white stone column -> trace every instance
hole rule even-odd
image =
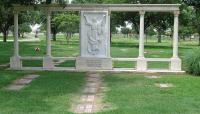
[[[111,50],[110,52],[111,46],[111,41],[110,43],[111,39],[111,34],[112,36],[111,28],[111,24],[110,26],[111,22],[110,24],[111,16],[111,11],[108,11],[108,46],[107,57],[111,57],[111,52],[110,54]]]
[[[19,54],[19,49],[18,34],[18,16],[19,12],[18,11],[14,11],[14,54],[12,58],[11,56],[10,63],[10,67],[13,69],[19,69],[23,66],[22,65]]]
[[[54,68],[52,57],[51,52],[51,11],[47,9],[46,10],[45,14],[46,13],[47,22],[45,23],[47,23],[46,34],[46,55],[43,60],[43,68],[47,69],[51,69]]]
[[[145,11],[141,11],[139,12],[140,16],[140,31],[139,35],[140,33],[139,37],[140,35],[139,42],[139,54],[137,62],[137,66],[136,66],[138,71],[143,71],[147,70],[147,62],[144,56],[144,23]]]
[[[178,39],[179,41],[178,37],[179,39],[178,33],[179,19],[179,14],[180,12],[179,11],[175,11],[174,14],[174,26],[173,41],[173,58],[172,56],[171,61],[170,70],[175,71],[180,71],[181,69],[181,60],[178,56]]]
[[[139,38],[140,36],[139,41],[139,58],[144,58],[144,20],[145,12],[144,11],[140,11],[140,27]]]

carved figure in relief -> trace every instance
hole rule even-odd
[[[86,21],[86,25],[90,26],[89,27],[89,30],[87,31],[88,43],[87,49],[89,53],[91,53],[93,55],[97,55],[99,52],[101,47],[100,46],[101,43],[103,39],[102,37],[104,33],[103,34],[105,25],[105,20],[106,14],[105,16],[104,14],[102,19],[98,19],[97,17],[93,17],[89,18],[89,16],[84,15]]]

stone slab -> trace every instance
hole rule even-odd
[[[161,88],[169,88],[174,87],[174,85],[169,83],[159,83],[161,84],[157,84],[155,85]]]
[[[12,91],[18,91],[22,89],[25,85],[10,85],[4,89]]]
[[[113,68],[112,63],[112,59],[110,58],[89,58],[81,57],[77,57],[76,62],[76,69],[79,70],[112,70]]]
[[[88,94],[96,94],[98,90],[97,88],[93,87],[86,87],[83,92],[83,93]]]
[[[152,79],[157,79],[161,77],[157,76],[144,76],[147,78]]]
[[[110,47],[109,24],[110,26],[108,15],[108,11],[81,11],[81,15],[80,34],[80,57],[89,57],[104,58],[109,57]]]
[[[83,95],[81,99],[82,99],[83,102],[94,102],[95,98],[95,95]]]
[[[33,80],[31,79],[27,79],[21,78],[23,79],[19,79],[13,82],[15,83],[12,84],[17,85],[24,85],[28,84]]]
[[[27,75],[27,76],[23,78],[25,79],[34,79],[40,76],[41,75],[30,74],[32,75]]]

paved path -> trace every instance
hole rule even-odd
[[[73,111],[73,112],[77,114],[88,113],[86,114],[90,113],[94,113],[97,112],[101,110],[103,105],[102,104],[101,100],[101,96],[98,95],[101,93],[102,80],[101,82],[101,75],[98,73],[90,73],[92,72],[88,73],[87,80],[86,84],[83,90],[79,99],[76,99],[80,101],[74,106]]]
[[[33,79],[37,78],[38,77],[40,76],[38,75],[28,75],[26,76],[16,80],[12,83],[6,87],[4,88],[7,90],[14,91],[18,91],[25,87],[27,85],[31,83]]]

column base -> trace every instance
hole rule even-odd
[[[137,71],[146,71],[147,69],[147,60],[145,58],[141,57],[139,57],[137,61],[137,66],[136,67]]]
[[[171,58],[170,69],[172,71],[181,71],[182,69],[182,62],[180,58]]]
[[[54,68],[53,59],[51,57],[47,56],[48,57],[44,57],[43,60],[43,68],[46,69],[53,69]]]
[[[22,67],[22,63],[20,59],[20,56],[14,56],[10,58],[10,68],[13,69],[21,69]]]
[[[79,70],[112,70],[113,68],[112,62],[112,58],[100,58],[84,57],[77,57],[76,60],[76,69]]]

